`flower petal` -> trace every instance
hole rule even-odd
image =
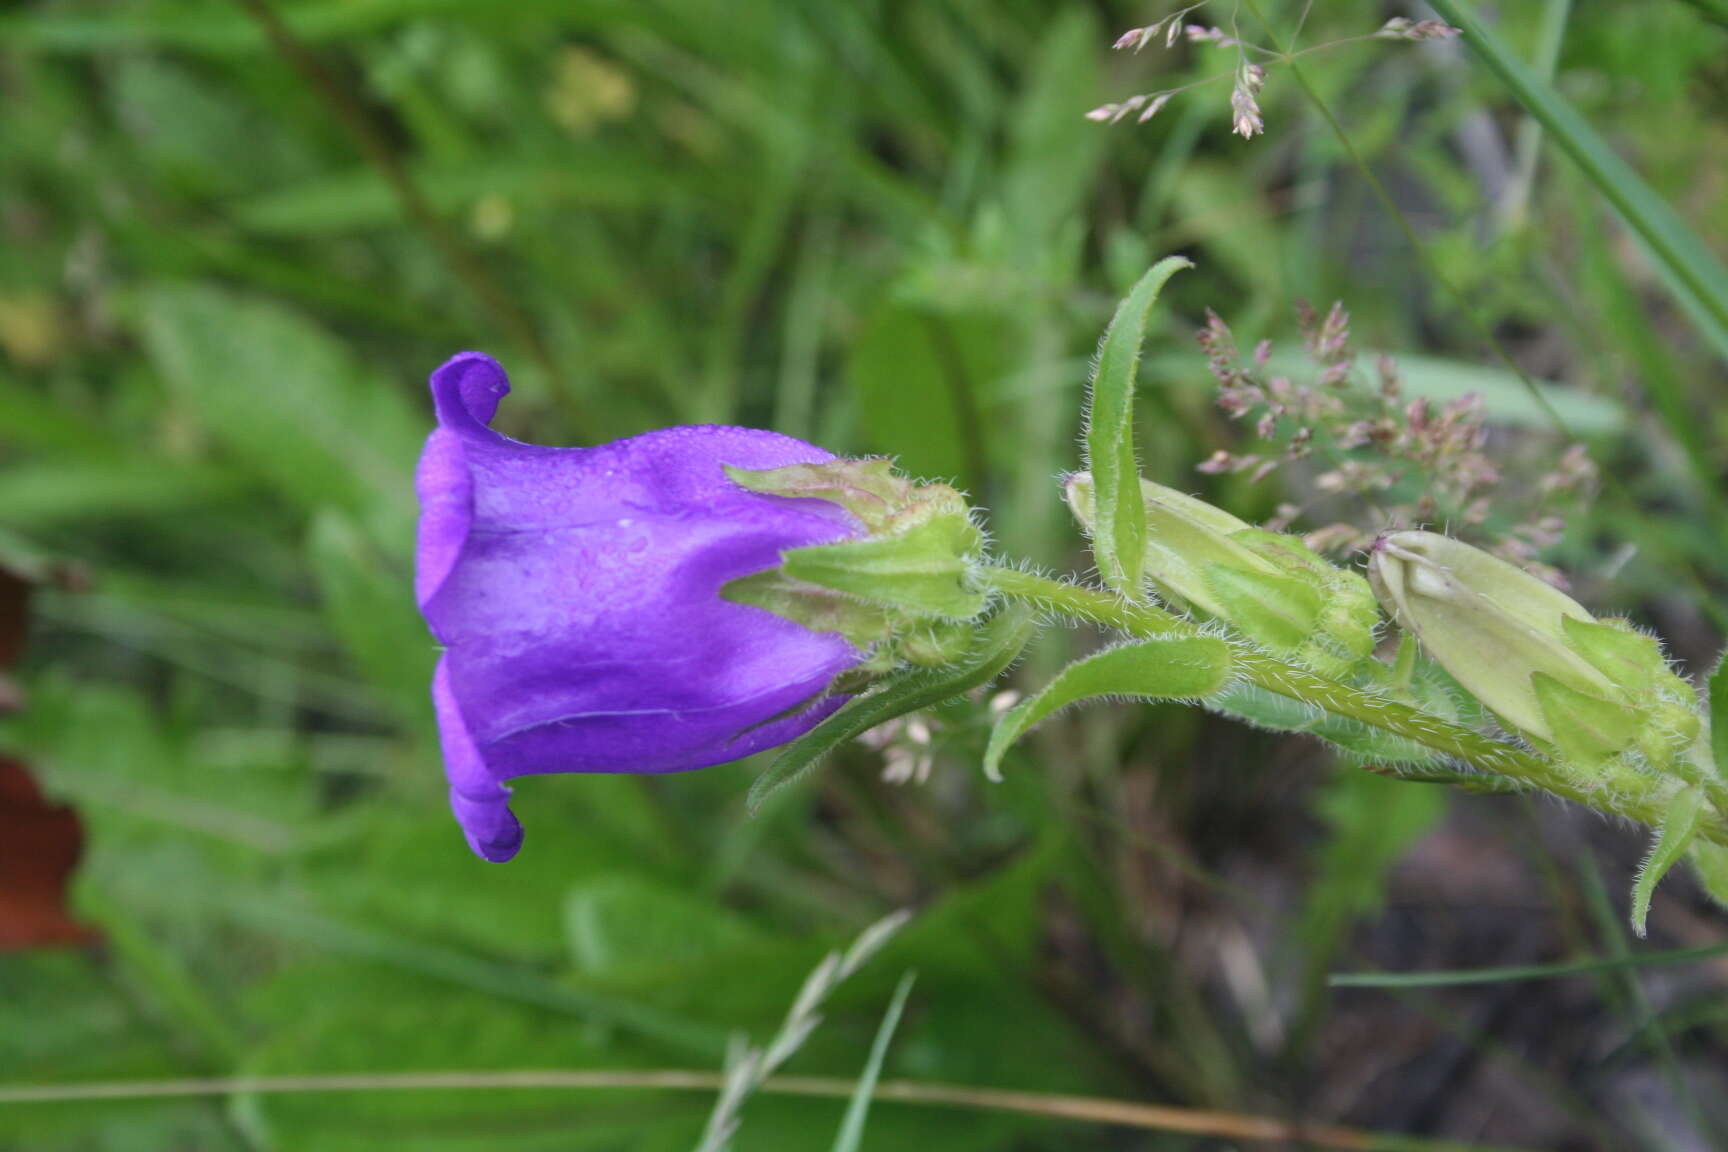
[[[429,437],[416,471],[416,488],[421,510],[417,533],[415,584],[417,602],[422,610],[433,599],[457,563],[467,539],[473,518],[473,483],[461,438],[444,428],[438,428]]]
[[[433,373],[430,381],[437,416],[441,426],[469,435],[477,434],[487,438],[496,438],[500,435],[488,427],[502,398],[510,392],[508,376],[500,364],[490,356],[476,352],[462,352],[452,357]]]
[[[477,748],[450,685],[448,656],[441,658],[434,674],[432,692],[449,786],[451,808],[473,852],[491,862],[510,860],[520,848],[524,831],[507,805],[511,790],[492,774]]]

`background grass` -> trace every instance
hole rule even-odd
[[[988,720],[981,703],[944,710],[928,786],[884,784],[881,752],[857,744],[748,820],[749,762],[671,778],[546,777],[520,787],[534,839],[507,868],[472,859],[447,814],[425,687],[434,652],[408,598],[413,462],[430,419],[423,380],[452,351],[481,347],[506,361],[518,386],[500,425],[538,443],[593,443],[680,421],[752,423],[959,481],[979,498],[1004,549],[1060,569],[1085,567],[1053,478],[1074,463],[1086,362],[1118,298],[1157,256],[1181,251],[1198,265],[1169,284],[1148,339],[1139,452],[1148,474],[1262,518],[1281,494],[1192,469],[1240,433],[1219,416],[1192,334],[1210,305],[1240,333],[1294,344],[1292,301],[1346,301],[1360,345],[1403,356],[1420,392],[1482,391],[1513,455],[1559,422],[1586,438],[1612,481],[1557,555],[1590,605],[1653,624],[1693,673],[1714,658],[1727,571],[1721,477],[1728,424],[1711,251],[1728,226],[1728,35],[1717,3],[1446,5],[1476,22],[1469,45],[1356,44],[1269,68],[1264,140],[1229,136],[1225,85],[1184,94],[1144,127],[1086,123],[1095,104],[1228,71],[1234,58],[1205,45],[1113,56],[1110,41],[1163,10],[1081,0],[515,0],[281,0],[272,9],[221,0],[25,0],[0,10],[0,530],[7,556],[73,561],[89,587],[40,591],[18,679],[28,697],[0,737],[87,829],[73,900],[100,945],[0,955],[0,1081],[536,1068],[718,1068],[728,1031],[768,1037],[813,962],[890,908],[921,910],[885,955],[841,989],[793,1071],[856,1076],[902,970],[918,970],[883,1075],[1130,1098],[1548,1148],[1711,1148],[1726,1140],[1720,1092],[1700,1091],[1728,1059],[1722,964],[1604,969],[1556,980],[1393,991],[1328,988],[1328,972],[1524,964],[1617,956],[1639,834],[1508,798],[1466,798],[1334,768],[1321,751],[1166,707],[1097,709],[1046,727],[988,788],[976,772]],[[0,1148],[17,1149],[689,1149],[709,1109],[703,1096],[526,1090],[15,1105],[0,1110]],[[1226,1141],[878,1104],[862,1149],[1215,1148]],[[1372,30],[1403,6],[1255,2],[1196,14],[1299,49]],[[761,1097],[746,1109],[740,1148],[829,1148],[845,1104]],[[1667,948],[1719,943],[1723,923],[1683,881],[1658,894],[1651,934]],[[1060,666],[1061,638],[1044,640],[1023,677]]]

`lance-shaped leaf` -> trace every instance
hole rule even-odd
[[[1697,789],[1686,789],[1672,800],[1649,854],[1640,869],[1632,892],[1631,927],[1639,938],[1646,936],[1646,922],[1654,888],[1667,872],[1685,856],[1696,834],[1705,806],[1703,793]]]
[[[771,794],[801,777],[839,746],[896,717],[943,702],[992,681],[1013,664],[1037,628],[1032,612],[1017,606],[1003,610],[982,628],[964,659],[940,668],[907,668],[885,679],[874,690],[853,700],[815,728],[787,746],[749,791],[748,806],[754,814]]]
[[[1193,265],[1183,257],[1173,256],[1160,261],[1145,274],[1119,306],[1100,344],[1086,410],[1085,459],[1096,485],[1097,515],[1093,530],[1093,555],[1107,585],[1130,597],[1139,598],[1145,541],[1145,512],[1142,506],[1133,430],[1133,402],[1140,355],[1150,311],[1169,276]]]
[[[1068,665],[1048,686],[1004,715],[991,735],[984,763],[986,777],[1000,781],[1000,761],[1010,746],[1031,727],[1062,708],[1089,698],[1190,699],[1212,695],[1224,687],[1230,675],[1232,661],[1228,645],[1216,636],[1198,635],[1153,638],[1113,647]]]

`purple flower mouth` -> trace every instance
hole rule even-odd
[[[480,353],[460,353],[430,379],[439,424],[427,441],[417,474],[420,514],[415,593],[429,627],[444,649],[432,685],[453,810],[474,852],[491,861],[509,860],[520,847],[523,830],[508,806],[508,780],[521,775],[574,772],[673,772],[731,761],[796,738],[844,702],[827,690],[834,677],[859,661],[860,653],[836,633],[819,633],[762,609],[720,599],[723,583],[776,566],[784,550],[856,537],[862,528],[845,510],[824,500],[779,498],[746,491],[726,478],[724,467],[764,469],[833,459],[821,449],[775,433],[719,425],[669,428],[591,448],[550,448],[511,440],[489,426],[510,384],[500,365]]]

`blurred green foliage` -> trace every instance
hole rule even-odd
[[[1059,568],[1083,564],[1053,478],[1075,465],[1088,357],[1117,300],[1158,255],[1181,251],[1198,267],[1171,282],[1147,336],[1139,458],[1151,478],[1209,494],[1250,520],[1270,512],[1278,493],[1191,469],[1230,437],[1189,334],[1212,305],[1243,337],[1293,340],[1291,301],[1347,302],[1360,344],[1404,354],[1411,389],[1442,397],[1475,388],[1510,430],[1550,419],[1488,341],[1505,348],[1615,477],[1562,556],[1603,608],[1651,607],[1686,660],[1711,655],[1702,609],[1728,584],[1720,531],[1724,375],[1586,173],[1542,147],[1536,121],[1458,45],[1357,44],[1302,59],[1311,101],[1285,66],[1269,67],[1266,139],[1229,136],[1225,86],[1187,92],[1144,127],[1090,125],[1082,113],[1105,100],[1200,79],[1234,63],[1205,45],[1112,56],[1114,35],[1165,13],[1105,0],[729,0],[278,0],[276,12],[324,69],[318,86],[242,5],[218,0],[24,0],[0,19],[0,546],[77,562],[92,586],[41,592],[21,680],[29,700],[0,733],[89,831],[74,906],[105,938],[92,952],[0,955],[0,1081],[543,1067],[718,1068],[728,1031],[770,1034],[810,963],[888,908],[922,909],[885,956],[846,988],[793,1070],[855,1075],[900,972],[919,973],[884,1074],[1281,1113],[1324,1099],[1325,971],[1344,963],[1356,923],[1380,914],[1393,866],[1443,816],[1444,794],[1317,765],[1307,747],[1162,707],[1094,713],[1046,729],[984,786],[982,704],[940,712],[935,782],[899,791],[879,781],[881,754],[859,744],[748,819],[749,763],[669,778],[562,777],[521,783],[536,835],[508,867],[473,860],[449,818],[425,689],[434,651],[411,603],[412,464],[430,417],[422,381],[451,352],[476,346],[505,360],[518,386],[501,426],[536,443],[594,443],[677,422],[767,425],[846,453],[885,452],[974,492],[1004,550]],[[699,1095],[515,1091],[14,1106],[0,1111],[5,1149],[688,1149],[708,1109]],[[1550,82],[1699,236],[1728,235],[1728,38],[1709,4],[1661,1],[1572,11]],[[1038,1118],[877,1106],[863,1148],[1212,1148],[1184,1137],[1127,1139]],[[741,1148],[828,1148],[844,1105],[761,1098],[747,1110]],[[1276,40],[1315,44],[1372,31],[1398,7],[1260,1]],[[1554,1089],[1543,1099],[1608,1145],[1642,1130],[1585,1093]],[[1552,4],[1498,5],[1507,50],[1533,61]],[[437,222],[417,217],[350,127],[357,118],[418,191]],[[1365,184],[1363,162],[1383,180],[1424,247],[1420,257]],[[1268,868],[1282,878],[1240,903],[1231,886]]]

